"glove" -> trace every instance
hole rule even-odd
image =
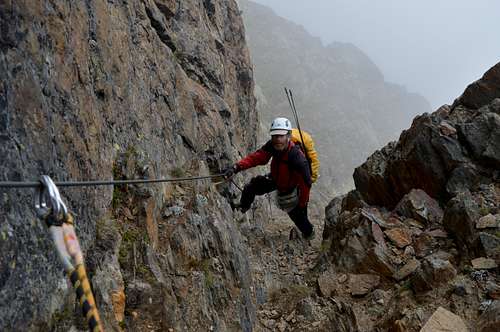
[[[228,167],[223,170],[222,171],[223,177],[226,179],[232,178],[231,177],[238,172],[239,168],[237,164],[235,164],[233,165]]]

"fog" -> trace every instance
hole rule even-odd
[[[301,25],[314,36],[320,37],[325,45],[335,41],[352,43],[365,52],[383,72],[386,81],[404,85],[409,91],[421,94],[429,101],[434,109],[443,104],[451,104],[463,91],[468,84],[481,77],[484,72],[500,60],[500,0],[425,0],[413,1],[391,0],[253,0],[270,7],[279,15]]]

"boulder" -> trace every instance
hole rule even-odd
[[[485,183],[489,183],[490,179],[489,177],[483,175],[481,169],[474,164],[470,163],[464,163],[459,165],[451,171],[451,173],[446,184],[446,191],[450,197],[455,196],[461,192],[470,191],[474,191],[478,189],[479,185]]]
[[[455,277],[457,273],[456,269],[453,266],[448,260],[438,257],[440,255],[431,255],[426,257],[421,264],[421,266],[416,268],[411,278],[413,290],[418,293],[427,291],[439,286],[440,285],[449,281]]]
[[[349,274],[349,280],[348,284],[352,296],[362,296],[368,294],[372,290],[378,286],[380,282],[380,278],[378,275],[368,274]]]
[[[443,218],[443,224],[445,228],[451,235],[457,239],[459,245],[465,245],[471,250],[476,251],[475,245],[477,237],[477,233],[475,228],[476,222],[479,218],[480,214],[479,210],[479,206],[469,192],[464,192],[449,201],[445,210]]]
[[[426,232],[429,235],[434,238],[447,238],[448,236],[447,232],[441,229],[436,229]]]
[[[472,190],[480,184],[488,180],[500,164],[500,115],[498,109],[500,104],[498,87],[500,62],[489,70],[482,79],[468,87],[462,96],[455,102],[450,111],[445,110],[431,114],[424,114],[415,118],[410,128],[402,133],[398,142],[389,144],[369,157],[365,163],[356,168],[353,176],[356,187],[363,199],[368,204],[393,208],[403,196],[415,189],[422,189],[430,196],[441,201],[447,201],[450,197],[468,189]]]
[[[433,224],[440,223],[443,216],[443,212],[438,203],[433,199],[424,191],[420,189],[413,189],[406,195],[402,199],[395,208],[395,212],[406,217],[415,219],[425,224]]]
[[[364,265],[369,271],[373,271],[383,276],[391,277],[394,273],[395,269],[390,259],[387,249],[382,246],[377,244],[368,251],[367,258]]]
[[[371,223],[371,227],[372,235],[375,241],[380,245],[385,248],[386,246],[386,245],[383,232],[378,224],[372,221]]]
[[[456,269],[453,266],[450,261],[439,258],[433,255],[426,257],[424,264],[427,270],[432,273],[433,284],[436,285],[447,282],[455,277],[457,273]]]
[[[345,287],[341,284],[345,281],[345,275],[337,275],[332,269],[328,269],[319,276],[317,282],[318,282],[318,286],[321,296],[328,297],[337,295],[337,291],[338,287]]]
[[[408,262],[395,273],[393,277],[397,280],[399,281],[404,279],[405,278],[410,275],[419,268],[420,268],[420,263],[421,262],[416,259],[412,259]]]
[[[367,160],[365,163],[355,169],[353,176],[356,187],[364,201],[372,205],[379,205],[383,206],[396,204],[398,200],[394,199],[394,193],[390,185],[386,179],[386,169],[389,157],[393,152],[396,143],[390,143],[380,150],[375,151]]]
[[[466,145],[473,156],[481,165],[498,169],[500,166],[500,115],[491,112],[487,112],[479,115],[469,122],[459,125],[459,136],[464,138]]]
[[[473,259],[471,262],[473,268],[477,270],[483,270],[494,269],[498,267],[497,263],[492,259],[483,257],[478,257],[480,258]]]
[[[500,263],[500,239],[497,235],[483,232],[479,232],[479,246],[482,254],[486,255],[486,256],[495,260]]]
[[[356,208],[361,208],[368,207],[368,204],[364,202],[358,190],[352,190],[342,197],[344,197],[342,201],[342,210],[347,211],[351,211]]]
[[[415,118],[410,128],[402,133],[397,143],[388,145],[368,158],[366,162],[356,169],[353,175],[356,187],[366,202],[373,205],[384,206],[391,209],[408,193],[413,189],[420,188],[430,196],[439,199],[447,199],[446,185],[448,175],[459,165],[467,161],[458,138],[442,135],[439,126],[439,119],[437,115],[424,114]]]
[[[476,229],[492,228],[496,228],[500,226],[500,215],[496,216],[490,213],[478,219],[476,223]]]
[[[458,332],[469,332],[469,330],[460,316],[458,316],[447,310],[439,306],[422,328],[419,332],[447,332],[451,331]]]
[[[482,78],[472,83],[468,86],[460,97],[456,99],[452,106],[452,109],[460,105],[473,109],[477,109],[491,102],[496,98],[500,98],[500,62],[491,68],[484,74]]]
[[[417,237],[412,246],[413,246],[415,251],[415,255],[420,258],[424,257],[428,255],[433,251],[437,244],[437,242],[434,237],[425,232],[423,233]]]
[[[411,244],[412,243],[412,239],[411,234],[406,228],[395,228],[393,229],[387,230],[384,232],[395,245],[399,248],[403,248]]]
[[[323,239],[326,240],[330,238],[334,230],[335,224],[337,223],[341,209],[342,203],[344,196],[338,196],[333,199],[325,208],[325,222],[323,232]]]

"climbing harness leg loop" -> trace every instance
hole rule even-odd
[[[297,188],[295,188],[289,193],[278,193],[277,196],[277,203],[280,209],[286,212],[289,212],[293,210],[297,205],[299,200],[298,197],[298,192]]]

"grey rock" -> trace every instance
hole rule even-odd
[[[477,234],[475,227],[475,222],[479,217],[479,207],[469,192],[465,192],[458,195],[448,202],[443,219],[443,225],[447,231],[457,238],[459,244],[467,246],[470,250],[474,250],[476,244]]]
[[[455,196],[461,192],[464,192],[468,190],[477,190],[480,184],[490,182],[489,178],[482,175],[480,169],[474,164],[468,163],[464,163],[466,164],[461,164],[454,168],[446,184],[446,189],[447,193],[451,196]]]
[[[443,216],[443,212],[438,203],[428,195],[425,191],[418,189],[413,189],[406,195],[403,198],[398,204],[395,209],[396,212],[405,217],[412,218],[425,224],[433,224],[440,223]]]
[[[449,261],[431,255],[426,257],[419,268],[416,269],[411,276],[412,288],[418,293],[424,292],[440,286],[440,285],[453,279],[457,275],[457,271]]]
[[[380,278],[378,275],[364,274],[350,274],[349,277],[349,283],[348,281],[350,291],[352,296],[362,296],[368,294],[370,291],[378,286],[380,282]]]
[[[334,272],[330,270],[327,270],[319,276],[317,281],[318,283],[320,294],[324,297],[329,297],[336,294],[335,293],[337,283]]]
[[[313,310],[314,312],[313,304],[310,298],[306,298],[302,300],[297,304],[296,309],[298,314],[303,316],[303,319],[300,320],[305,320],[309,321],[313,319]]]
[[[394,267],[391,262],[387,252],[383,247],[379,245],[375,245],[372,249],[369,250],[366,263],[368,264],[367,268],[381,275],[391,277],[394,273]]]
[[[412,259],[408,262],[402,267],[394,274],[394,279],[399,280],[397,281],[402,280],[413,273],[416,270],[420,267],[420,263],[417,259]]]
[[[470,122],[459,126],[460,136],[465,138],[468,148],[470,149],[473,156],[482,165],[496,168],[500,167],[500,115],[493,113],[484,113],[475,118]]]
[[[492,302],[484,308],[483,312],[479,318],[477,322],[475,327],[478,332],[489,332],[498,331],[500,328],[500,301],[497,300]]]
[[[457,272],[453,266],[448,260],[444,260],[436,257],[429,256],[424,260],[428,263],[427,267],[432,271],[434,283],[443,283],[448,281],[452,279],[456,276]]]
[[[456,135],[457,131],[449,122],[443,120],[439,125],[439,128],[442,134],[448,136]]]
[[[489,214],[478,219],[476,223],[476,228],[478,229],[491,228],[496,228],[500,226],[500,216],[495,216],[490,213],[491,214]]]
[[[477,109],[491,102],[496,98],[500,98],[500,64],[496,64],[485,73],[482,78],[469,85],[461,96],[453,103],[452,108],[462,105],[469,108]]]
[[[500,285],[492,281],[488,281],[485,288],[487,294],[491,299],[498,300],[500,299]]]
[[[404,251],[404,255],[407,257],[411,257],[415,256],[415,248],[414,250],[413,246],[407,246]]]
[[[342,203],[343,198],[344,200],[344,196],[340,196],[333,199],[325,208],[325,223],[323,231],[323,239],[327,240],[331,237],[334,230],[334,227],[338,220]]]
[[[479,258],[474,259],[471,261],[472,265],[473,268],[477,270],[485,270],[494,269],[498,267],[497,263],[492,259],[483,257],[479,257]]]
[[[479,232],[479,240],[480,244],[479,245],[482,252],[483,253],[488,257],[500,262],[500,238],[496,235],[483,232]]]

